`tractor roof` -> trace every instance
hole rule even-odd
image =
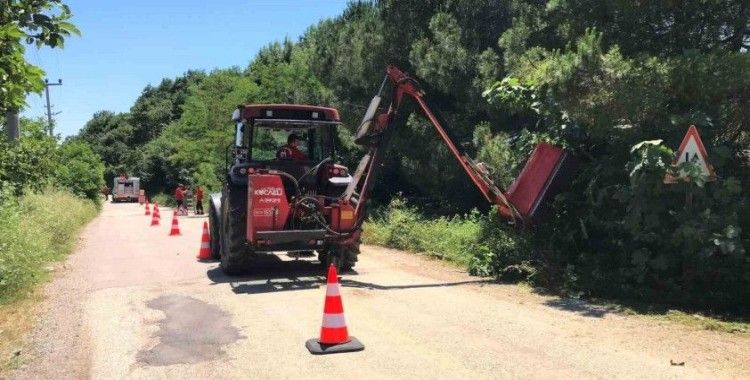
[[[254,104],[252,105],[247,105],[242,108],[242,119],[252,119],[257,122],[262,120],[270,124],[274,121],[294,121],[327,122],[324,124],[340,123],[339,111],[334,108],[308,105],[292,104]]]

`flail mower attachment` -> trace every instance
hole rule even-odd
[[[493,182],[485,166],[475,161],[462,149],[456,145],[445,128],[444,124],[428,105],[423,91],[417,81],[393,66],[388,66],[384,80],[377,94],[372,100],[355,136],[355,143],[369,147],[369,151],[361,161],[351,183],[342,197],[346,201],[356,205],[356,215],[364,215],[364,201],[373,186],[375,173],[380,166],[384,157],[386,147],[395,128],[394,123],[404,97],[408,96],[416,102],[424,115],[431,123],[452,154],[484,197],[492,204],[497,205],[501,216],[518,225],[524,226],[538,223],[548,212],[553,198],[568,184],[575,169],[575,162],[571,154],[563,149],[546,143],[539,144],[534,150],[520,174],[506,192]],[[392,93],[387,111],[380,108],[384,87],[390,81],[393,85]]]

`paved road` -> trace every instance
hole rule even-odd
[[[79,247],[47,289],[48,299],[39,310],[39,321],[23,357],[25,365],[11,376],[19,378],[228,378],[379,378],[750,378],[750,339],[724,333],[703,331],[641,317],[617,315],[604,308],[532,294],[523,287],[488,284],[444,263],[401,252],[365,246],[356,273],[342,275],[342,294],[350,333],[367,345],[363,352],[326,356],[310,356],[303,343],[319,333],[325,282],[317,265],[288,259],[269,267],[266,275],[232,278],[224,276],[214,263],[196,262],[203,218],[181,217],[182,237],[168,237],[170,213],[164,209],[162,226],[152,228],[138,205],[106,205],[101,215],[85,229]],[[684,366],[671,366],[670,361],[685,362]]]

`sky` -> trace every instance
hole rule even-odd
[[[66,0],[74,15],[72,21],[80,30],[83,36],[67,38],[64,49],[37,48],[27,44],[26,58],[33,64],[44,68],[51,83],[61,79],[64,85],[50,87],[50,98],[56,123],[55,132],[65,137],[76,133],[99,110],[126,112],[147,84],[158,84],[164,77],[173,78],[190,69],[203,69],[207,71],[234,66],[246,67],[260,48],[271,42],[289,37],[295,40],[304,33],[306,29],[320,20],[337,16],[343,11],[348,0],[210,0],[138,0],[118,1],[86,0]],[[27,99],[27,109],[22,113],[28,117],[46,116],[46,102],[43,92],[41,96],[32,93]]]

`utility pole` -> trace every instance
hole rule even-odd
[[[46,104],[47,108],[48,124],[49,132],[50,136],[53,136],[53,123],[51,110],[49,90],[49,86],[62,86],[62,80],[58,78],[58,83],[50,83],[45,77],[45,82]]]
[[[15,144],[18,140],[20,135],[19,126],[19,114],[17,110],[11,110],[6,110],[6,123],[5,127],[7,136],[7,139],[10,144]]]

